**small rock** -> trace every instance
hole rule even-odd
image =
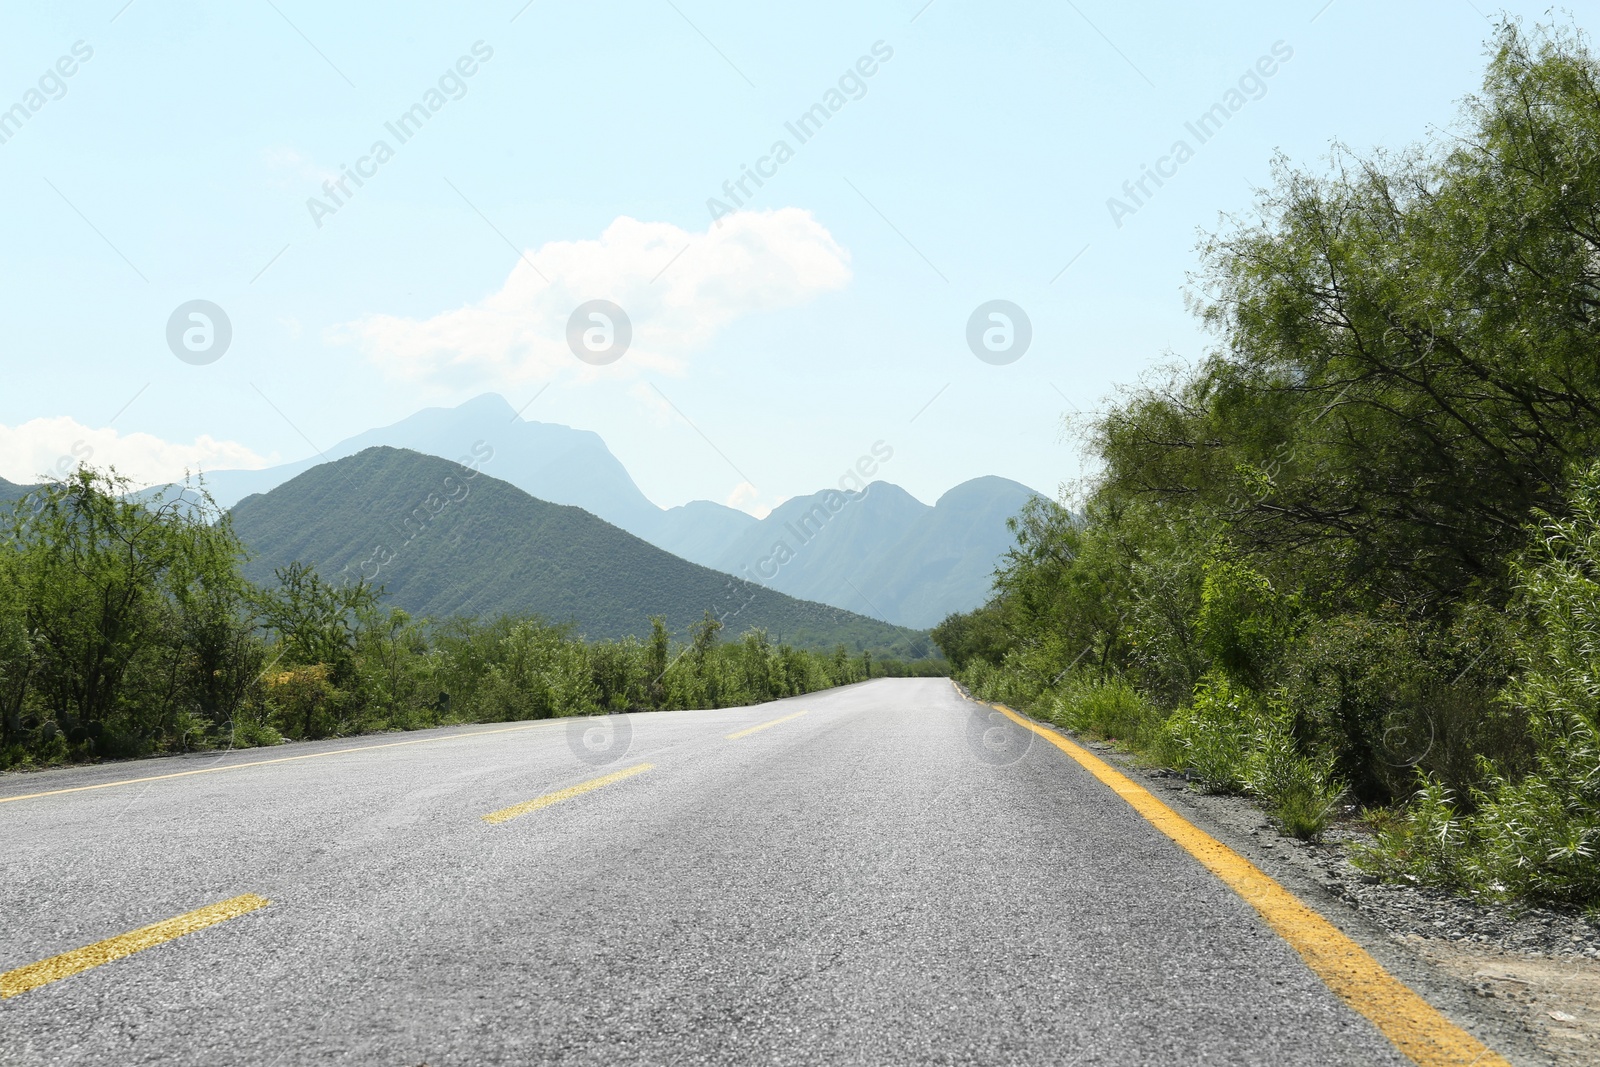
[[[1576,1017],[1567,1013],[1557,1010],[1548,1011],[1548,1014],[1554,1020],[1567,1023],[1575,1023],[1578,1021]]]

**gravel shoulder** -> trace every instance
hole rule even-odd
[[[1514,1062],[1545,1065],[1588,1065],[1600,1061],[1600,927],[1577,914],[1481,904],[1436,890],[1378,882],[1349,862],[1350,846],[1367,835],[1356,823],[1335,824],[1318,844],[1282,836],[1253,799],[1200,793],[1179,772],[1151,767],[1115,745],[1065,732],[1145,786],[1186,818],[1250,860],[1351,936],[1382,964],[1459,1024]]]

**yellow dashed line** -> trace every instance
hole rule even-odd
[[[0,804],[66,794],[201,775],[220,773],[269,765],[391,748],[459,740],[486,735],[523,731],[551,725],[548,721],[520,726],[476,731],[455,735],[351,747],[323,752],[260,760],[244,763],[157,775],[13,796],[0,797]]]
[[[739,739],[807,714],[807,711],[800,711],[795,713],[727,735],[725,739],[730,740]]]
[[[498,824],[572,798],[590,791],[652,769],[653,765],[647,763],[638,765],[515,805],[484,815],[482,820],[491,824]]]
[[[0,999],[13,997],[26,992],[267,906],[271,902],[254,894],[245,894],[164,921],[20,968],[0,974]]]
[[[1075,760],[1214,874],[1260,913],[1269,926],[1299,953],[1311,970],[1351,1007],[1371,1021],[1403,1054],[1422,1067],[1510,1067],[1509,1063],[1452,1022],[1386,970],[1352,939],[1236,852],[1181,817],[1144,788],[1079,745],[1001,705],[993,705],[1019,725],[1046,739]]]

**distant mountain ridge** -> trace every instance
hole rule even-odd
[[[413,614],[436,617],[534,613],[556,623],[571,623],[588,638],[642,637],[650,631],[650,616],[660,614],[680,638],[708,610],[723,620],[727,638],[757,627],[797,647],[867,649],[904,655],[928,654],[923,636],[840,608],[806,601],[685,561],[577,508],[536,499],[512,485],[450,461],[410,451],[378,446],[305,472],[269,492],[250,496],[231,509],[234,530],[255,556],[246,566],[246,577],[270,585],[274,568],[298,561],[313,565],[328,580],[361,576],[385,587],[388,602]]]
[[[0,504],[8,503],[22,498],[38,486],[30,485],[18,485],[0,477]]]
[[[503,397],[487,393],[453,408],[431,408],[336,444],[315,458],[258,471],[219,471],[206,474],[207,488],[225,508],[254,493],[264,493],[320,465],[378,446],[403,448],[440,458],[467,462],[541,500],[578,507],[656,546],[692,562],[760,582],[797,598],[815,600],[914,628],[929,628],[951,612],[970,610],[987,599],[994,567],[1012,541],[1004,523],[1036,493],[1027,487],[1000,477],[978,478],[954,487],[930,507],[891,483],[878,481],[858,493],[835,489],[786,501],[763,520],[710,500],[661,509],[645,496],[598,434],[561,425],[524,421]],[[785,533],[787,523],[838,498],[850,500],[827,521],[824,532],[804,539]],[[775,568],[761,565],[783,541],[793,556]]]
[[[476,462],[483,469],[541,499],[580,507],[632,533],[652,526],[663,512],[644,495],[597,434],[560,425],[526,421],[498,394],[485,394],[454,408],[428,408],[389,426],[373,429],[335,444],[313,458],[260,470],[226,470],[206,473],[206,486],[219,505],[227,509],[250,494],[266,492],[319,464],[351,456],[375,446],[401,448],[459,462]]]
[[[960,605],[978,606],[988,598],[995,566],[1013,541],[1005,522],[1037,494],[1021,484],[995,476],[968,481],[947,492],[930,508],[890,482],[874,482],[858,493],[831,490],[787,501],[719,551],[698,560],[720,570],[757,580],[791,595],[844,606],[915,628],[931,628]]]

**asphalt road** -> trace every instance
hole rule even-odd
[[[463,728],[1,777],[0,797],[311,754],[317,757],[0,804],[0,973],[249,892],[271,905],[0,1001],[0,1064],[392,1064],[590,1063],[1381,1064],[1405,1062],[1371,1025],[1336,998],[1236,895],[1059,750],[999,725],[942,680],[886,680],[758,707],[628,716],[628,739],[588,721]],[[495,824],[482,817],[643,763],[651,768]]]

